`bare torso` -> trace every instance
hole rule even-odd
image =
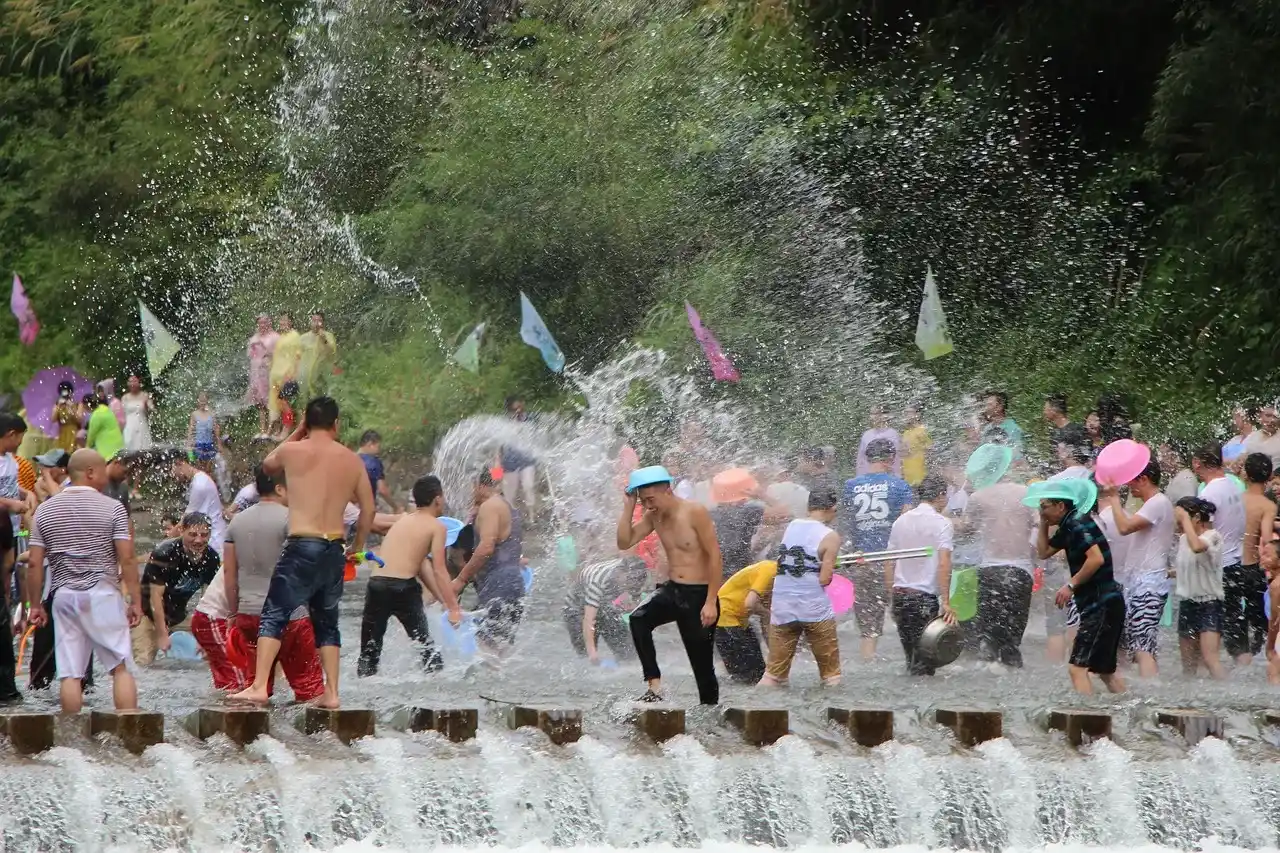
[[[359,487],[362,480],[368,488],[368,477],[363,464],[355,453],[325,433],[281,445],[273,454],[282,463],[289,490],[289,533],[295,536],[315,536],[338,539],[345,538],[344,512],[348,502],[359,503]]]
[[[1263,527],[1271,524],[1275,517],[1275,505],[1265,495],[1249,492],[1244,495],[1243,500],[1246,516],[1245,534],[1243,539],[1242,560],[1244,565],[1252,566],[1259,564],[1259,545],[1262,540]]]
[[[372,576],[408,579],[420,576],[423,563],[439,542],[442,548],[445,540],[445,529],[443,523],[430,513],[419,511],[403,515],[385,535],[378,553],[384,564],[375,568]]]
[[[710,525],[710,520],[706,509],[698,504],[676,498],[674,509],[662,514],[654,514],[653,523],[667,557],[670,581],[688,584],[708,584],[712,570],[712,561],[706,544],[700,541],[697,530],[698,515],[707,516],[705,524]]]
[[[511,536],[512,522],[511,507],[501,495],[495,494],[484,501],[477,513],[475,524],[478,537],[492,536],[495,543],[501,543]]]

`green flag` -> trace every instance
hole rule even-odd
[[[139,300],[140,321],[148,363],[148,370],[153,380],[159,376],[178,353],[181,348],[171,334],[141,300]]]
[[[929,265],[926,276],[924,294],[918,320],[915,342],[927,361],[953,352],[953,344],[949,334],[947,323],[931,267]]]
[[[454,354],[454,359],[458,365],[474,373],[479,373],[479,348],[485,329],[486,323],[482,322],[474,328]]]

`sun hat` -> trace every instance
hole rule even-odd
[[[666,483],[670,484],[673,478],[664,466],[656,465],[637,469],[630,474],[626,490],[627,494],[632,494],[641,487]]]
[[[970,455],[965,468],[965,478],[978,490],[995,484],[1004,476],[1012,462],[1014,454],[1013,448],[1007,445],[988,443],[980,446]]]
[[[1033,508],[1038,507],[1041,500],[1061,500],[1070,501],[1076,508],[1091,507],[1096,503],[1098,491],[1096,484],[1089,478],[1078,477],[1056,480],[1052,480],[1031,484],[1028,488],[1028,494],[1022,499],[1023,504]]]
[[[747,500],[755,496],[759,488],[759,483],[745,468],[737,467],[720,472],[712,478],[712,499],[719,504],[735,503]]]

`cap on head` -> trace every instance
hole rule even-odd
[[[67,468],[70,461],[71,454],[65,450],[58,448],[54,448],[43,454],[34,457],[33,461],[42,466],[48,468]]]
[[[670,485],[673,479],[665,467],[659,465],[640,468],[630,474],[626,491],[630,494],[634,494],[638,489],[648,486],[663,484]]]

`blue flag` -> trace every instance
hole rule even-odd
[[[526,295],[522,291],[520,295],[522,312],[521,338],[527,344],[540,350],[543,358],[549,369],[556,373],[561,373],[565,365],[565,358],[551,333]]]

